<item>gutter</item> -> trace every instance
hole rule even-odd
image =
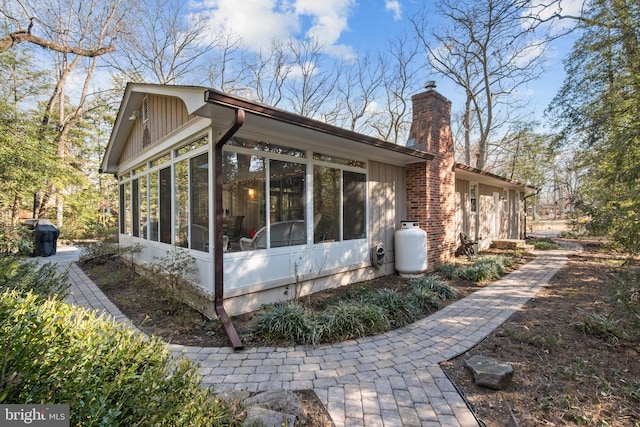
[[[215,265],[214,272],[214,297],[215,311],[222,323],[230,343],[234,350],[242,350],[244,347],[223,305],[224,301],[223,243],[223,219],[222,196],[223,183],[222,168],[222,147],[239,129],[244,124],[245,118],[245,111],[237,107],[235,111],[235,120],[227,131],[215,141],[214,148],[214,211],[215,215],[214,220],[214,261]],[[208,98],[205,92],[205,100]]]

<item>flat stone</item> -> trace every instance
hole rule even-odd
[[[263,407],[275,411],[279,411],[291,413],[296,413],[299,406],[299,398],[294,392],[281,390],[272,390],[259,393],[251,397],[246,398],[243,403],[246,407],[255,406]]]
[[[497,390],[505,389],[510,384],[513,377],[513,366],[495,359],[479,355],[477,355],[465,360],[465,366],[473,372],[474,380],[477,385]]]
[[[215,395],[222,401],[228,404],[232,404],[238,402],[244,401],[245,399],[249,398],[250,394],[247,390],[226,390]]]
[[[247,427],[252,426],[277,427],[293,427],[295,424],[295,415],[272,410],[255,405],[249,409],[243,425]]]

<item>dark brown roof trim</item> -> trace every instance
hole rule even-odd
[[[435,156],[426,152],[412,149],[396,144],[384,141],[365,135],[293,113],[259,104],[220,92],[213,89],[209,89],[205,91],[205,102],[225,106],[236,109],[240,108],[250,113],[259,115],[285,123],[309,129],[313,131],[320,132],[391,151],[414,157],[423,160],[432,160]]]
[[[533,190],[538,190],[538,188],[530,185],[513,180],[494,174],[490,172],[479,169],[460,163],[456,163],[455,167],[462,170],[473,173],[497,179],[513,185],[524,187]]]

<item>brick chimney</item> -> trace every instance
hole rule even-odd
[[[430,81],[425,84],[426,91],[412,96],[413,115],[407,147],[428,152],[434,155],[434,159],[425,163],[408,164],[407,173],[407,219],[418,221],[427,234],[428,268],[432,268],[448,261],[453,257],[457,243],[455,233],[455,190],[454,149],[451,131],[451,102],[435,90],[435,82]]]

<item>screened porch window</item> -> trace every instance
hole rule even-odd
[[[233,149],[223,151],[223,182],[224,236],[227,252],[272,248],[307,244],[305,195],[306,191],[306,176],[305,151],[268,142],[235,137],[227,145]]]
[[[366,175],[362,173],[343,170],[331,167],[314,166],[314,177],[313,197],[314,205],[314,217],[318,222],[314,234],[314,243],[320,242],[350,240],[362,238],[366,238]]]

